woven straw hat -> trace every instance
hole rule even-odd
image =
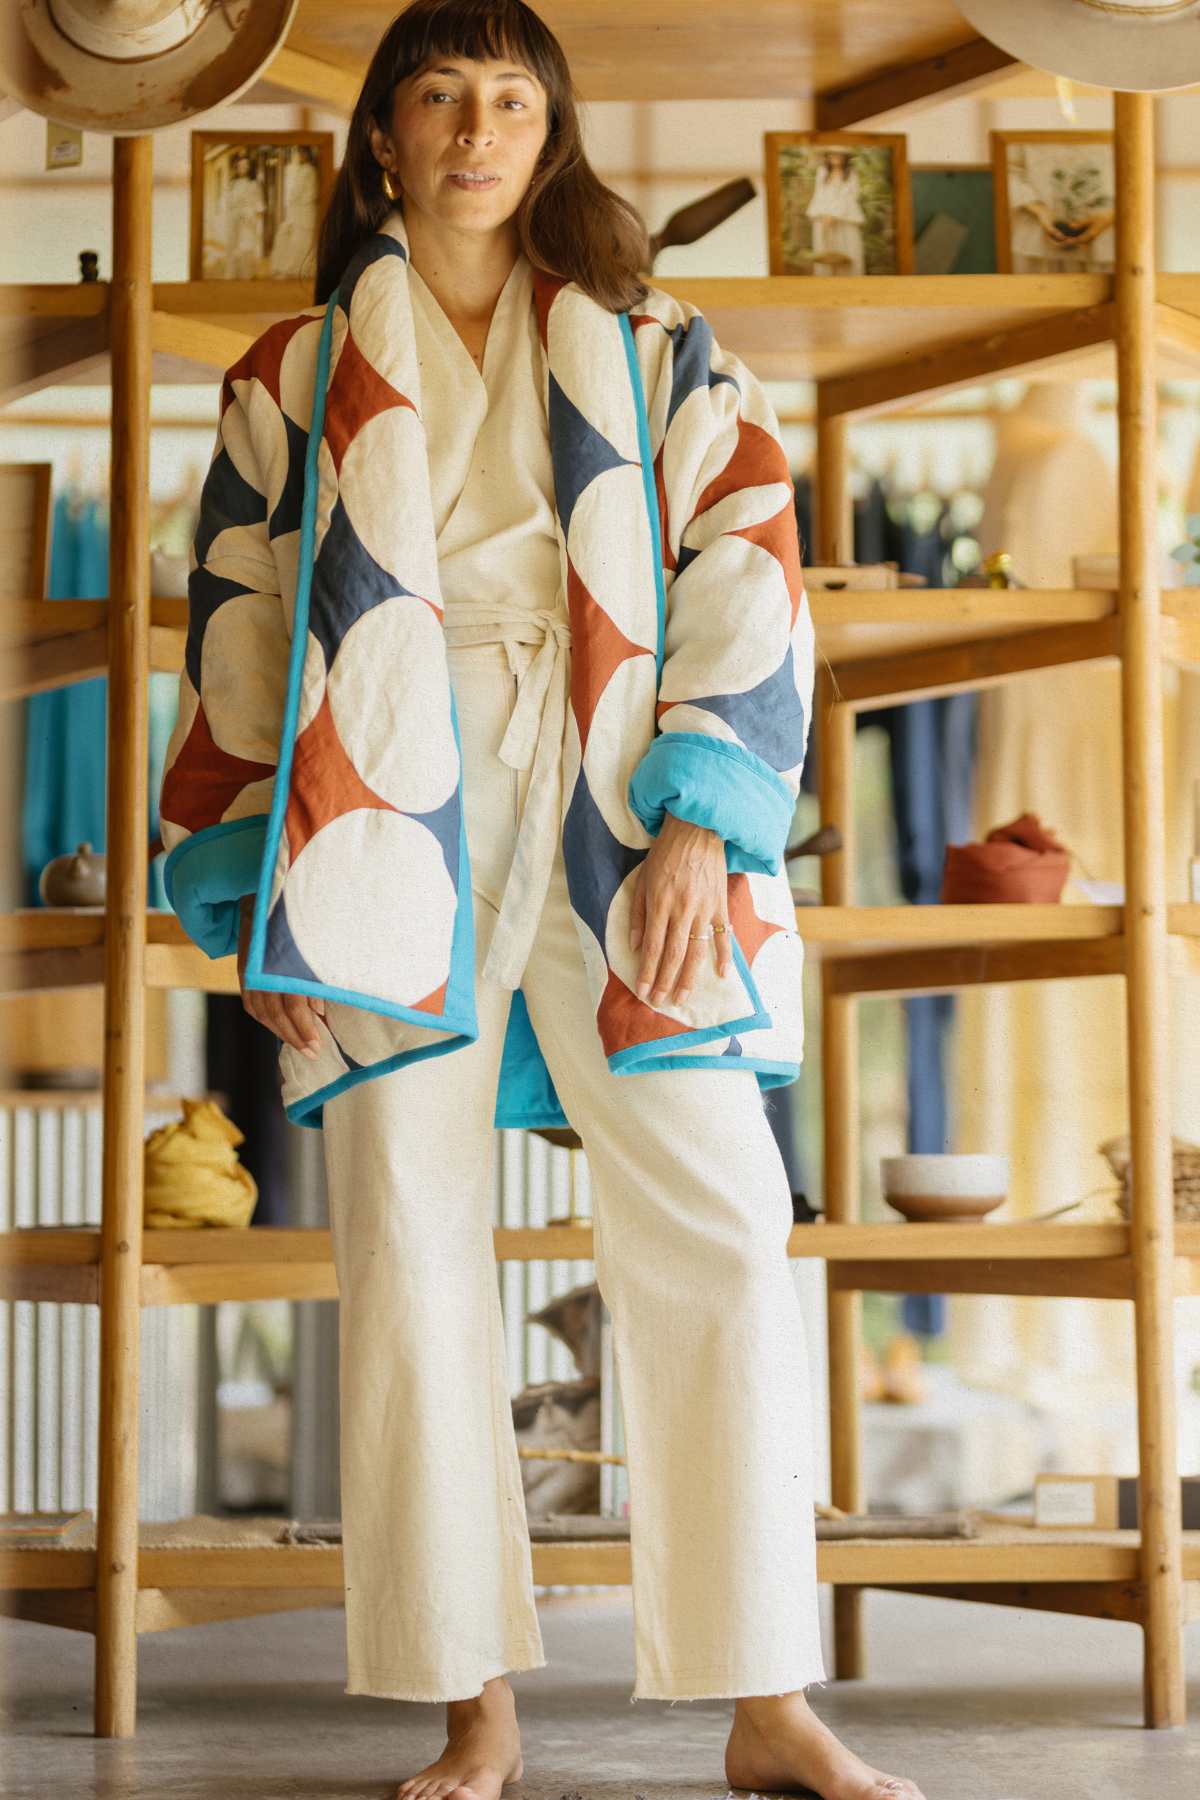
[[[956,0],[961,13],[987,39],[1029,65],[1091,85],[1122,91],[1166,91],[1200,84],[1200,0]]]
[[[32,111],[81,129],[118,134],[135,133],[175,124],[230,100],[251,86],[284,39],[299,0],[0,0],[0,86]]]

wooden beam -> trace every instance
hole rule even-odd
[[[53,385],[80,380],[91,373],[99,381],[106,379],[109,344],[109,322],[107,311],[57,324],[47,324],[46,329],[24,331],[0,348],[0,405],[4,405]]]
[[[0,699],[9,700],[59,688],[107,673],[108,659],[107,626],[102,624],[90,630],[58,635],[23,646],[15,646],[5,658],[0,675]]]
[[[845,129],[902,107],[909,110],[963,96],[992,83],[999,74],[1022,67],[1014,57],[982,37],[976,37],[948,51],[912,63],[886,67],[846,87],[817,96],[815,115],[818,130]]]
[[[94,1632],[95,1608],[94,1592],[82,1589],[23,1589],[0,1594],[0,1614],[12,1618],[18,1618],[88,1633]]]
[[[918,354],[821,381],[818,386],[818,418],[849,414],[861,415],[883,411],[918,394],[931,398],[1018,369],[1029,369],[1078,354],[1112,340],[1116,326],[1113,303],[1104,303],[1029,321],[1024,324],[930,348]]]
[[[1118,935],[1107,938],[936,946],[831,958],[827,962],[830,995],[898,995],[950,991],[977,985],[1122,974],[1124,967],[1124,939]]]
[[[286,43],[260,72],[259,79],[349,117],[353,111],[366,71],[366,63],[357,71],[347,69]]]
[[[1142,1623],[1145,1591],[1139,1581],[1105,1583],[1044,1582],[984,1583],[907,1583],[889,1584],[889,1591],[1012,1606],[1022,1609],[1063,1613]]]
[[[1119,622],[1115,616],[1091,622],[1051,627],[1004,636],[955,643],[927,651],[913,651],[837,664],[836,673],[842,700],[857,711],[881,703],[898,704],[926,696],[993,687],[1027,671],[1117,656],[1119,649]]]
[[[821,964],[821,990],[823,1149],[822,1190],[825,1221],[856,1224],[862,1216],[859,1189],[859,1047],[856,999],[836,993],[829,982],[829,965]],[[854,903],[856,852],[854,789],[855,719],[851,710],[836,699],[833,671],[821,663],[816,673],[813,728],[816,735],[820,821],[837,825],[842,834],[842,848],[820,859],[822,899],[826,907],[845,908]],[[838,1289],[827,1279],[826,1293],[831,1501],[846,1512],[859,1512],[865,1507],[860,1372],[862,1294]],[[867,1669],[862,1590],[851,1584],[836,1590],[833,1599],[833,1673],[836,1679],[861,1678]],[[835,427],[825,435],[825,509],[831,525],[837,523],[830,503],[831,490],[841,494],[845,486],[845,432]]]
[[[826,565],[839,565],[853,561],[853,533],[852,510],[848,479],[845,420],[839,416],[830,415],[818,419],[816,437],[817,488],[817,536],[816,559]]]
[[[1164,726],[1157,490],[1157,376],[1154,197],[1154,107],[1149,93],[1114,94],[1116,219],[1115,291],[1118,386],[1118,459],[1124,848],[1127,1058],[1130,1123],[1134,1323],[1138,1402],[1140,1562],[1146,1593],[1143,1702],[1146,1726],[1183,1725],[1187,1716],[1182,1623],[1182,1538],[1175,1381],[1174,1230],[1166,876]]]
[[[901,1265],[867,1259],[829,1263],[828,1276],[831,1292],[970,1293],[981,1295],[1008,1295],[1131,1299],[1133,1276],[1129,1258],[1057,1261],[1048,1254],[1039,1262],[993,1260],[974,1262],[932,1260]]]
[[[1177,351],[1194,358],[1200,373],[1200,317],[1193,313],[1163,302],[1157,302],[1154,311],[1156,331],[1159,339],[1168,344]]]
[[[144,760],[148,729],[149,541],[149,428],[152,357],[151,209],[153,137],[116,136],[113,145],[113,276],[110,289],[112,416],[111,429],[106,820],[107,874],[104,919],[104,1076],[100,1263],[100,1323],[94,1728],[99,1737],[131,1738],[136,1732],[139,1479],[140,1292],[144,1188],[145,1006],[148,810]]]
[[[177,1587],[169,1589],[141,1587],[138,1596],[138,1635],[239,1618],[338,1605],[338,1596],[327,1589],[246,1589],[240,1590]]]
[[[152,347],[154,352],[172,354],[213,370],[217,379],[238,360],[254,340],[253,334],[217,323],[210,319],[190,318],[155,309],[151,319]]]

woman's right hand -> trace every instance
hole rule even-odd
[[[240,901],[240,923],[237,959],[238,976],[245,1010],[284,1041],[312,1058],[317,1054],[320,1040],[315,1021],[317,1016],[324,1016],[325,1002],[319,998],[262,990],[247,990],[245,986],[245,969],[253,921],[254,895],[243,895]]]

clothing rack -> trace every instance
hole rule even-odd
[[[821,1543],[818,1578],[834,1585],[834,1678],[865,1673],[862,1600],[869,1586],[1136,1621],[1145,1631],[1145,1724],[1185,1722],[1182,1620],[1200,1585],[1200,1532],[1182,1532],[1172,1361],[1173,1296],[1200,1291],[1200,1227],[1174,1225],[1165,1075],[1168,948],[1195,955],[1200,906],[1169,902],[1165,890],[1161,655],[1200,656],[1200,614],[1193,589],[1160,596],[1153,527],[1156,344],[1194,373],[1200,356],[1200,275],[1154,273],[1152,101],[1117,95],[1117,275],[686,278],[658,283],[703,309],[719,339],[767,378],[816,377],[820,560],[849,560],[846,422],[942,392],[1073,357],[1078,374],[1105,370],[1115,342],[1119,387],[1122,581],[1119,592],[923,589],[813,596],[821,668],[816,709],[822,819],[841,826],[844,848],[822,859],[823,905],[798,909],[798,925],[821,972],[826,1220],[793,1228],[788,1253],[822,1258],[828,1283],[833,1504],[850,1513],[864,1507],[857,1352],[863,1289],[1122,1297],[1133,1302],[1139,1372],[1141,1529],[1047,1533],[1020,1526],[966,1540],[868,1539]],[[311,303],[304,283],[154,283],[151,274],[151,136],[114,138],[112,283],[11,285],[3,298],[29,367],[47,382],[105,345],[111,361],[111,600],[10,603],[16,693],[108,666],[108,884],[104,914],[23,908],[0,919],[9,989],[102,983],[106,1020],[102,1225],[3,1233],[0,1254],[8,1297],[96,1304],[101,1323],[99,1500],[94,1544],[0,1550],[8,1612],[95,1635],[94,1731],[104,1737],[135,1733],[139,1632],[337,1602],[343,1584],[340,1547],[138,1535],[139,1324],[143,1307],[254,1298],[336,1298],[329,1231],[284,1227],[182,1233],[143,1229],[144,987],[239,991],[233,957],[210,962],[168,913],[147,913],[146,670],[181,667],[187,602],[151,596],[149,584],[149,399],[157,368],[176,379],[181,357],[218,373],[258,329]],[[1129,997],[1133,1218],[1131,1224],[867,1225],[857,1204],[857,995],[1122,972]],[[851,755],[855,709],[1016,679],[1030,669],[1115,655],[1122,659],[1126,746],[1126,906],[856,907]],[[914,66],[903,14],[890,15],[897,66],[835,97],[841,126],[924,99],[951,79],[944,60]],[[628,1543],[535,1543],[533,1580],[540,1585],[630,1583]],[[590,1258],[590,1225],[495,1229],[498,1259]]]

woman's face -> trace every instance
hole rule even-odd
[[[547,93],[537,77],[508,58],[479,60],[437,55],[430,66],[403,81],[395,89],[390,134],[371,126],[371,147],[403,194],[405,206],[415,205],[443,222],[467,229],[492,230],[515,213],[529,185],[548,130]],[[486,185],[472,186],[454,180],[455,175],[472,169],[496,178]]]

